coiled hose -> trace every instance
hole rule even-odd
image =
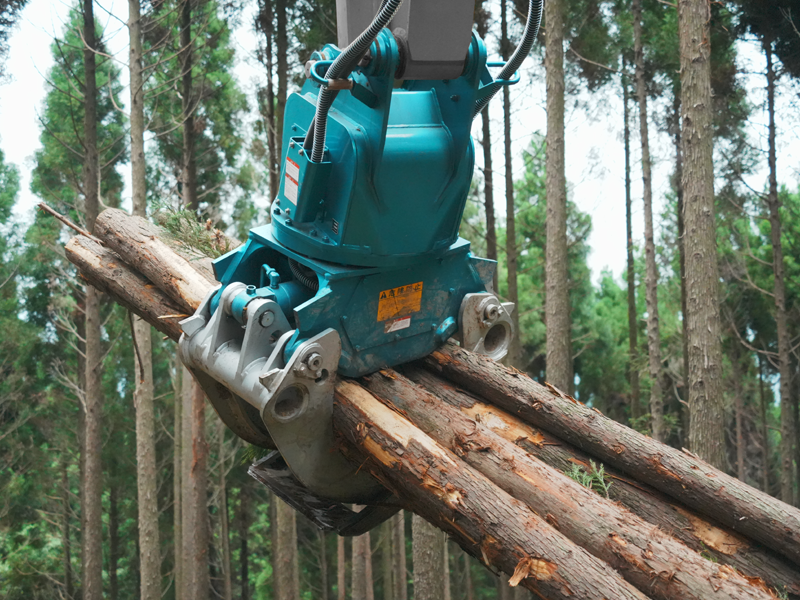
[[[380,9],[370,26],[355,39],[334,61],[328,69],[325,76],[328,79],[339,79],[346,78],[353,69],[383,28],[391,21],[403,0],[384,0]],[[304,146],[307,150],[309,138],[313,135],[313,143],[311,155],[311,162],[318,163],[322,161],[325,147],[327,128],[327,116],[336,94],[334,90],[323,87],[318,97],[315,116],[309,129]]]
[[[307,288],[316,293],[319,289],[319,281],[315,272],[311,269],[302,265],[293,259],[289,259],[290,270],[297,281]]]
[[[500,72],[498,79],[506,80],[512,77],[519,68],[524,60],[528,55],[538,34],[542,15],[543,0],[529,0],[529,4],[528,15],[526,25],[522,38],[518,46],[509,60]],[[473,113],[473,118],[481,112],[491,100],[497,90],[496,88],[492,93],[477,101]]]

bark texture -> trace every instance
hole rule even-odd
[[[519,418],[572,444],[598,459],[623,471],[633,479],[649,484],[680,502],[763,544],[800,564],[800,511],[745,484],[716,469],[695,455],[657,442],[604,416],[598,411],[587,407],[552,386],[544,387],[519,372],[510,370],[484,357],[468,353],[453,346],[446,346],[422,360],[424,365]]]
[[[545,54],[547,122],[546,145],[546,194],[547,204],[546,227],[546,301],[545,314],[546,336],[546,379],[561,389],[569,390],[572,371],[570,309],[568,290],[568,270],[567,247],[564,110],[564,70],[563,65],[564,11],[563,0],[548,0],[545,4],[546,47]]]
[[[686,325],[689,365],[690,449],[704,460],[721,470],[725,470],[723,385],[721,379],[722,361],[719,308],[719,276],[717,260],[712,157],[713,139],[710,73],[710,0],[678,0],[678,11],[681,66],[682,147],[686,269]]]
[[[650,378],[650,403],[651,425],[653,437],[660,441],[665,441],[666,435],[663,412],[664,408],[663,394],[661,386],[661,361],[658,304],[658,271],[656,263],[652,203],[652,184],[647,111],[647,104],[642,35],[642,13],[641,0],[633,0],[632,10],[633,14],[636,92],[638,101],[642,168],[643,198],[645,222],[645,252],[646,274],[645,278],[647,318],[648,361]]]
[[[276,536],[277,546],[274,550],[275,554],[276,600],[299,600],[299,577],[297,559],[296,513],[290,507],[277,497],[273,496],[276,503]]]
[[[445,578],[442,533],[434,526],[415,513],[412,517],[412,537],[414,582],[413,587],[415,600],[444,600],[444,579]]]

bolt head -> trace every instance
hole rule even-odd
[[[500,307],[496,305],[491,305],[485,308],[484,315],[485,319],[490,322],[495,322],[499,318],[500,314]]]
[[[275,314],[270,310],[266,310],[261,316],[259,320],[260,325],[265,328],[271,326],[275,321]]]
[[[305,363],[310,370],[314,371],[318,371],[322,366],[323,360],[321,355],[317,353],[312,353],[306,358]]]

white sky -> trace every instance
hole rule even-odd
[[[589,265],[596,280],[603,268],[608,267],[619,278],[625,267],[625,238],[624,158],[622,140],[622,104],[615,91],[581,96],[583,107],[568,109],[566,123],[566,159],[571,198],[581,210],[590,214],[593,224]],[[25,222],[29,222],[37,200],[29,191],[33,155],[39,144],[40,125],[38,119],[47,89],[45,76],[52,63],[50,44],[54,35],[61,33],[70,4],[61,0],[30,0],[10,41],[10,51],[6,65],[8,81],[0,85],[0,144],[7,161],[18,165],[22,176],[22,189],[17,214]],[[529,58],[523,70],[523,82],[512,89],[512,134],[514,142],[514,171],[517,176],[522,168],[521,152],[529,143],[532,133],[546,131],[543,68]],[[779,129],[779,182],[796,190],[799,181],[800,131],[796,126],[800,112],[796,104],[797,89],[785,84],[778,109]],[[766,146],[763,81],[763,59],[752,45],[741,43],[740,63],[750,74],[745,77],[745,84],[755,109],[749,128],[752,144],[763,151]],[[654,171],[653,188],[656,215],[660,214],[668,191],[673,159],[671,142],[655,125],[659,107],[652,107],[650,129]],[[255,2],[250,2],[234,35],[237,54],[237,73],[242,87],[251,97],[260,74],[253,56],[256,40],[250,29]],[[127,32],[123,25],[127,15],[127,2],[123,0],[99,0],[95,16],[105,26],[108,48],[124,63],[127,59]],[[501,138],[501,101],[499,97],[492,102],[495,176],[495,190],[503,190],[503,162]],[[635,240],[641,240],[643,227],[636,127],[633,127],[633,215]],[[747,180],[754,189],[763,189],[766,173],[763,167]],[[498,197],[498,211],[502,217],[504,201]],[[123,67],[123,83],[127,85],[127,75]],[[479,119],[474,133],[479,137]],[[478,151],[478,168],[482,161]]]

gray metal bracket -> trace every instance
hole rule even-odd
[[[487,292],[467,294],[462,301],[459,313],[459,328],[455,337],[465,349],[488,356],[494,360],[500,360],[506,356],[515,332],[511,314],[515,308],[513,303],[502,303],[494,294]]]

